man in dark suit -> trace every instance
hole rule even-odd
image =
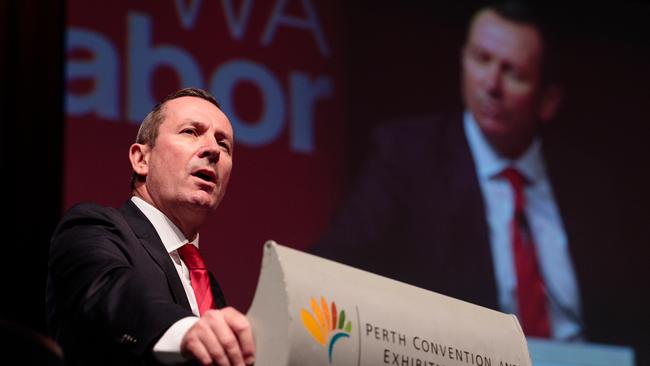
[[[198,251],[199,229],[224,196],[232,167],[233,129],[211,94],[199,89],[187,88],[170,95],[155,107],[142,123],[135,143],[130,147],[129,156],[133,170],[132,197],[119,210],[90,204],[77,205],[66,213],[55,232],[51,243],[47,295],[48,325],[62,348],[68,365],[134,365],[154,363],[175,363],[193,360],[205,365],[251,365],[254,361],[254,345],[252,332],[247,318],[234,308],[226,307],[225,300],[214,277],[208,275]]]
[[[553,119],[562,98],[562,90],[553,72],[552,45],[539,14],[525,4],[511,2],[481,9],[473,18],[462,56],[464,112],[451,115],[405,119],[381,126],[373,134],[374,146],[351,192],[327,233],[313,248],[313,253],[460,299],[520,316],[519,293],[526,292],[519,286],[512,227],[517,210],[515,190],[504,175],[505,169],[516,169],[523,178],[525,229],[535,245],[537,271],[543,279],[544,304],[549,322],[545,334],[524,327],[527,334],[563,340],[582,340],[635,346],[638,352],[644,352],[648,339],[645,310],[635,292],[648,287],[644,276],[632,277],[621,271],[608,271],[603,269],[622,269],[635,261],[631,252],[621,250],[620,244],[633,237],[621,216],[620,202],[611,199],[616,192],[613,179],[604,179],[599,166],[558,141],[546,140],[542,149],[541,126]]]

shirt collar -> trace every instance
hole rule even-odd
[[[179,228],[159,210],[155,207],[139,197],[133,196],[131,200],[143,213],[154,227],[168,253],[171,253],[189,242],[196,246],[198,249],[199,245],[199,234],[192,242],[188,241]]]
[[[471,112],[465,111],[463,119],[465,134],[473,157],[476,164],[477,173],[479,180],[485,180],[495,178],[501,171],[510,166],[516,168],[519,172],[525,176],[529,183],[534,183],[544,177],[545,171],[540,138],[536,137],[532,143],[522,155],[516,159],[510,159],[499,154],[489,143],[481,131]]]

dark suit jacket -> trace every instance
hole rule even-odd
[[[498,310],[497,292],[484,204],[473,159],[463,130],[462,113],[449,116],[432,116],[394,122],[376,128],[372,137],[373,147],[348,196],[327,233],[312,249],[313,253],[453,297]],[[647,347],[649,321],[637,292],[648,287],[648,275],[630,278],[627,272],[634,261],[642,265],[634,251],[646,243],[639,243],[639,227],[630,227],[616,194],[616,179],[603,171],[607,167],[600,166],[568,141],[551,135],[544,142],[544,153],[548,172],[565,226],[582,299],[584,327],[588,339],[592,341]]]
[[[47,293],[48,326],[64,351],[67,365],[137,365],[154,363],[151,353],[152,347],[168,327],[181,318],[193,315],[176,269],[154,228],[144,214],[129,200],[119,210],[90,204],[77,205],[66,213],[53,235],[50,252]],[[212,276],[214,297],[218,307],[225,307],[225,300],[219,287]]]

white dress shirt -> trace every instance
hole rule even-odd
[[[513,167],[526,177],[528,183],[524,189],[526,206],[525,211],[536,247],[538,260],[549,298],[549,305],[552,339],[571,340],[583,339],[583,330],[581,324],[580,299],[574,270],[569,251],[567,237],[546,170],[541,150],[541,140],[535,139],[531,145],[518,159],[512,160],[502,156],[489,144],[470,112],[465,112],[463,121],[466,136],[476,167],[476,171],[484,200],[498,293],[498,299],[501,310],[508,313],[517,313],[516,280],[509,227],[514,211],[514,196],[508,180],[498,175],[507,167]]]
[[[130,199],[143,213],[152,224],[171,258],[177,271],[191,307],[192,311],[196,316],[187,317],[179,320],[173,324],[167,330],[153,347],[154,356],[161,362],[168,364],[172,364],[182,362],[187,360],[181,355],[180,348],[182,338],[192,325],[194,325],[199,318],[199,309],[191,283],[189,270],[178,254],[177,249],[189,242],[180,229],[159,210],[140,198],[135,196]],[[191,243],[198,247],[198,235]]]

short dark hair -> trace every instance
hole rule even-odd
[[[147,115],[142,122],[138,131],[135,142],[139,144],[144,144],[153,147],[157,138],[160,126],[165,118],[164,111],[164,107],[167,102],[171,100],[187,96],[200,98],[210,102],[218,108],[222,109],[212,94],[200,88],[188,87],[176,91],[163,98]],[[142,180],[144,178],[133,172],[131,179],[130,187],[133,191],[137,180]]]
[[[559,83],[562,78],[559,66],[560,54],[559,39],[559,28],[554,19],[557,17],[551,13],[552,9],[542,3],[532,1],[518,0],[501,1],[493,2],[479,9],[475,14],[485,10],[492,10],[502,17],[510,21],[527,25],[534,27],[537,31],[542,41],[543,47],[541,70],[542,72],[542,81],[547,84]]]
[[[539,27],[543,26],[545,21],[544,12],[544,8],[530,1],[519,1],[512,0],[508,1],[504,1],[494,2],[486,7],[493,10],[503,17],[516,22],[520,22],[533,25]]]

